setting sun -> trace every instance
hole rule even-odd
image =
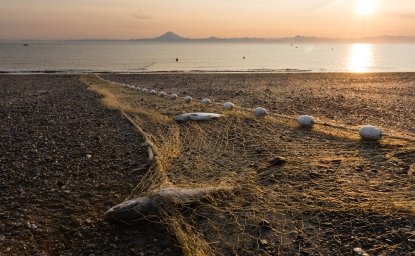
[[[369,15],[373,13],[375,9],[375,5],[374,0],[357,0],[355,10],[358,15],[360,15],[364,16]]]

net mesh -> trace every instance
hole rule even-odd
[[[154,146],[156,156],[148,172],[128,198],[143,196],[163,187],[195,188],[218,187],[219,191],[190,204],[169,205],[161,206],[156,220],[168,226],[178,239],[186,255],[338,255],[351,254],[354,247],[363,247],[368,254],[381,255],[401,254],[415,247],[415,234],[413,230],[415,219],[415,207],[414,178],[409,171],[415,159],[415,147],[412,141],[394,138],[385,138],[380,142],[361,142],[357,134],[343,129],[316,124],[312,130],[299,128],[293,120],[275,116],[256,117],[249,111],[242,109],[226,111],[219,105],[203,105],[194,101],[188,104],[179,99],[173,100],[129,89],[103,81],[93,76],[86,76],[81,79],[104,96],[104,103],[108,106],[121,110],[138,125]],[[173,116],[190,112],[206,112],[223,113],[226,117],[204,122],[175,122]]]

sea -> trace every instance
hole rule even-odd
[[[0,42],[0,73],[84,73],[107,72],[136,73],[167,72],[415,72],[415,44],[343,44],[303,43],[299,44],[277,43],[203,42],[154,42],[132,41],[107,41],[89,42],[85,41],[31,42],[7,42]]]

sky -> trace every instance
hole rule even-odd
[[[266,38],[289,37],[297,35],[342,38],[354,38],[385,35],[395,36],[400,35],[415,36],[415,0],[409,0],[149,0],[20,0],[1,0],[0,15],[0,38],[13,40],[24,39],[56,40],[97,38],[102,39],[119,39],[150,38],[171,31],[188,38],[203,38],[213,36],[226,38],[243,37],[257,37]]]

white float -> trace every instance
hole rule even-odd
[[[185,103],[190,103],[192,101],[192,97],[190,96],[185,96],[183,99]]]
[[[307,127],[309,128],[313,126],[314,124],[314,118],[312,116],[306,115],[300,115],[297,119],[298,122],[301,127]]]
[[[201,103],[206,105],[211,103],[211,101],[207,98],[205,98],[201,100]]]
[[[176,116],[175,119],[177,121],[186,121],[190,120],[197,121],[204,121],[218,118],[222,116],[222,115],[214,113],[196,112],[194,113],[187,113]]]
[[[163,91],[161,91],[159,94],[160,97],[163,97],[167,94]]]
[[[234,104],[231,102],[225,102],[227,103],[223,103],[225,104],[223,105],[225,109],[230,110],[232,110],[234,108]]]
[[[178,96],[176,95],[178,94],[172,94],[168,97],[172,100],[176,100]]]
[[[255,112],[255,116],[259,117],[260,116],[264,116],[269,114],[267,110],[266,109],[261,107],[257,107],[256,109],[255,107],[254,114]]]
[[[359,135],[360,135],[362,139],[373,140],[378,140],[380,139],[382,135],[382,131],[380,128],[370,125],[363,125],[359,130]]]

